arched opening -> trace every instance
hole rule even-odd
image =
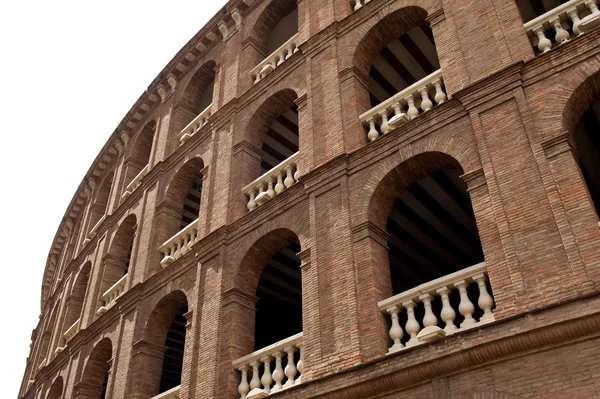
[[[575,127],[573,138],[577,151],[580,156],[580,167],[583,175],[593,204],[598,216],[600,208],[600,100],[596,100],[592,104],[584,113]]]
[[[264,47],[258,56],[262,61],[252,70],[252,76],[255,82],[259,81],[293,55],[297,50],[298,43],[296,41],[298,30],[298,15],[297,2],[294,0],[279,0],[270,2],[258,19],[254,26],[253,35],[258,43],[263,43]]]
[[[127,185],[124,191],[123,197],[131,194],[139,185],[141,180],[149,171],[149,164],[152,148],[155,133],[157,128],[156,121],[152,120],[146,124],[137,136],[134,142],[129,156],[125,163],[125,181]]]
[[[86,398],[93,399],[105,399],[107,391],[110,373],[110,367],[112,360],[112,343],[108,338],[104,338],[93,349],[85,365],[81,381],[83,387],[85,385]]]
[[[272,96],[260,107],[252,118],[248,128],[251,136],[250,140],[254,143],[260,144],[261,152],[260,164],[250,165],[248,180],[255,180],[245,191],[251,197],[247,207],[251,210],[282,192],[296,182],[297,164],[297,154],[299,150],[298,108],[295,102],[297,95],[293,90],[284,90]]]
[[[113,239],[107,255],[104,260],[104,266],[102,278],[101,290],[102,296],[101,300],[103,304],[101,308],[100,312],[104,312],[114,304],[116,300],[123,292],[125,287],[126,277],[129,271],[133,250],[134,240],[137,227],[137,217],[133,214],[125,218],[119,227]]]
[[[85,295],[87,291],[92,262],[88,261],[84,265],[79,272],[72,288],[71,294],[68,299],[67,309],[62,331],[64,340],[66,341],[76,333],[78,329],[77,323],[79,323],[82,312]]]
[[[93,202],[90,207],[89,212],[88,236],[96,230],[97,226],[101,219],[106,213],[110,196],[114,176],[114,172],[110,172],[103,180],[99,187]]]
[[[234,362],[234,367],[239,369],[246,367],[256,376],[265,374],[265,370],[283,370],[290,366],[291,376],[287,375],[286,386],[294,385],[297,372],[303,370],[298,365],[302,340],[302,291],[300,267],[301,262],[297,255],[301,251],[299,239],[292,231],[285,229],[276,229],[255,242],[242,261],[236,283],[243,292],[255,293],[257,301],[255,317],[248,315],[238,328],[249,333],[243,336],[239,345],[250,353]],[[285,378],[282,372],[280,381],[276,378],[272,393],[281,388]]]
[[[180,385],[182,376],[187,321],[185,315],[188,311],[188,302],[186,296],[180,291],[175,291],[162,298],[152,312],[146,325],[144,336],[144,343],[155,352],[150,356],[143,356],[138,359],[137,376],[141,381],[138,385],[140,397],[152,397]]]
[[[36,363],[36,371],[40,367],[44,366],[48,364],[51,358],[52,353],[50,348],[51,344],[52,336],[57,320],[60,307],[60,302],[57,302],[52,311],[49,318],[46,323],[44,327]]]
[[[468,328],[493,319],[492,310],[493,305],[481,243],[470,198],[464,183],[460,178],[463,173],[461,166],[454,158],[442,153],[424,153],[416,156],[404,162],[386,176],[375,190],[370,204],[371,220],[378,226],[384,226],[388,234],[387,268],[383,263],[379,266],[381,274],[390,277],[392,297],[380,302],[380,309],[394,317],[390,336],[394,341],[393,350],[422,343],[455,332],[458,327]],[[416,338],[424,330],[425,337]],[[428,335],[433,327],[433,338]]]
[[[211,113],[214,91],[215,69],[216,65],[214,61],[209,61],[200,67],[195,73],[187,85],[184,91],[176,111],[177,120],[180,120],[182,130],[179,136],[179,142],[182,143],[186,141],[199,131],[208,121]]]
[[[369,87],[359,94],[365,107],[362,112],[367,111],[360,117],[363,124],[371,130],[368,137],[372,140],[392,130],[401,124],[431,109],[436,105],[444,102],[447,98],[432,30],[427,22],[425,10],[417,7],[406,7],[390,14],[376,24],[361,41],[356,51],[354,61],[356,67],[369,77]]]
[[[63,389],[63,379],[62,377],[58,377],[53,383],[46,397],[48,399],[61,399],[64,387]]]

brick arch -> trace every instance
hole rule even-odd
[[[62,397],[64,386],[64,384],[62,376],[60,376],[56,378],[52,384],[50,389],[46,397],[46,399],[59,399]]]
[[[143,338],[145,342],[155,345],[164,345],[169,328],[174,317],[181,307],[189,304],[186,294],[180,290],[175,290],[160,298],[160,299],[153,308],[145,324]]]
[[[134,240],[137,228],[137,215],[133,213],[125,218],[119,226],[109,246],[108,254],[105,260],[100,293],[104,293],[122,278],[130,269],[131,258],[127,258],[130,254],[130,250],[134,244]],[[132,249],[131,254],[134,254]]]
[[[389,202],[390,208],[397,195],[392,198],[391,190],[385,191],[387,187],[400,177],[394,177],[400,172],[396,169],[408,162],[404,167],[409,169],[414,168],[420,169],[422,174],[429,170],[434,171],[436,167],[454,167],[468,173],[482,167],[477,151],[463,141],[453,138],[428,138],[404,147],[376,167],[369,171],[369,178],[363,186],[354,209],[355,225],[369,221],[376,223],[380,226],[384,226],[387,218],[387,213],[383,216],[377,214],[376,207],[384,205],[375,203],[376,194],[381,193],[382,198]],[[436,160],[428,166],[426,161],[430,158]],[[427,175],[427,173],[409,182],[409,184]],[[425,160],[424,168],[419,166]],[[385,206],[388,211],[387,202]]]
[[[179,95],[178,105],[197,115],[204,109],[200,109],[200,101],[203,94],[215,77],[217,64],[215,60],[211,59],[197,66],[197,67],[189,79],[185,84]]]
[[[157,130],[157,119],[152,119],[145,124],[142,129],[139,130],[132,139],[131,142],[126,151],[125,158],[127,163],[134,163],[136,170],[141,171],[142,168],[149,163],[153,142],[154,135]],[[126,184],[128,184],[130,180],[126,180]]]
[[[86,396],[84,397],[91,399],[100,399],[102,393],[105,377],[110,367],[109,363],[113,357],[113,348],[111,340],[108,338],[103,338],[95,345],[86,362],[85,363],[81,380],[78,385],[85,389]]]
[[[442,8],[439,0],[398,0],[389,3],[378,12],[362,23],[356,33],[348,35],[349,41],[345,42],[344,50],[340,58],[340,70],[353,67],[358,68],[364,75],[368,77],[370,66],[378,53],[393,39],[417,25],[426,22],[426,16]]]
[[[600,59],[593,59],[579,65],[560,81],[548,95],[539,119],[540,123],[540,130],[542,133],[543,141],[547,141],[561,134],[566,131],[573,134],[576,126],[579,120],[592,103],[600,97]]]
[[[234,265],[226,275],[225,287],[238,289],[251,295],[255,294],[258,282],[268,260],[280,249],[290,244],[295,240],[299,240],[302,250],[306,249],[308,245],[309,233],[306,218],[298,217],[296,212],[296,216],[281,218],[265,223],[244,238],[242,242],[237,245],[238,249],[229,264]]]
[[[282,18],[290,13],[293,9],[297,7],[297,0],[270,0],[265,6],[252,25],[251,36],[255,38],[260,43],[267,43],[272,32],[275,27]]]
[[[283,88],[276,92],[270,94],[268,98],[257,107],[244,130],[244,139],[249,143],[260,150],[262,143],[266,136],[268,129],[279,116],[284,112],[293,107],[298,96],[298,91],[291,88]]]
[[[91,275],[91,261],[88,260],[80,269],[76,277],[70,293],[67,311],[63,323],[63,327],[61,333],[61,337],[81,316],[85,297],[89,284],[89,279]]]

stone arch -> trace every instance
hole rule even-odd
[[[80,382],[76,387],[76,391],[79,391],[79,394],[84,394],[86,398],[93,399],[103,399],[106,394],[113,356],[113,347],[110,338],[104,338],[95,345],[86,362],[83,371],[82,377]]]
[[[56,378],[52,384],[50,389],[46,397],[46,399],[61,399],[62,397],[64,387],[63,378],[60,376]]]
[[[134,355],[135,368],[134,391],[137,397],[152,397],[176,386],[181,383],[181,379],[185,342],[187,335],[185,315],[188,311],[188,300],[184,292],[177,290],[171,292],[160,299],[149,315],[144,327],[142,340],[134,345],[139,350]],[[175,343],[174,330],[181,339],[182,332],[185,338],[182,343]]]

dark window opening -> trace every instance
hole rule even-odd
[[[175,316],[171,324],[165,343],[166,348],[164,354],[160,385],[160,393],[167,391],[181,384],[181,380],[185,342],[186,327],[187,321],[183,314],[188,312],[187,304],[182,306]]]
[[[579,153],[581,170],[597,214],[600,208],[600,100],[598,100],[585,112],[575,129],[574,139],[575,145]]]

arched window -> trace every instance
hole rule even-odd
[[[110,371],[110,365],[112,358],[112,343],[108,338],[104,338],[93,349],[85,365],[82,377],[81,382],[75,386],[75,393],[82,388],[85,389],[86,398],[93,399],[105,399],[108,387]]]
[[[81,269],[78,274],[73,285],[71,293],[68,297],[66,306],[67,306],[65,318],[63,324],[62,335],[61,339],[65,343],[76,334],[79,329],[79,325],[81,317],[85,295],[87,291],[91,267],[91,262],[88,261]]]
[[[355,53],[354,64],[360,71],[369,76],[369,88],[360,94],[365,105],[360,120],[369,130],[368,137],[371,141],[393,130],[403,123],[414,118],[447,100],[442,74],[432,31],[426,19],[427,15],[423,9],[416,7],[406,7],[390,14],[376,24],[361,41]]]
[[[211,113],[214,91],[215,69],[216,65],[214,61],[209,61],[200,67],[193,75],[183,92],[182,97],[175,111],[175,119],[181,126],[181,132],[178,138],[180,144],[188,140],[200,130],[207,123]]]
[[[252,370],[253,383],[260,384],[255,393],[264,388],[269,392],[271,386],[263,380],[259,382],[259,376],[265,375],[265,370],[273,370],[273,383],[272,392],[297,383],[298,373],[302,371],[302,365],[298,366],[302,341],[302,290],[300,268],[300,261],[297,255],[300,250],[299,238],[292,232],[285,229],[278,229],[259,239],[248,252],[242,262],[242,269],[237,280],[242,291],[254,290],[257,300],[255,317],[246,318],[247,325],[238,326],[245,331],[254,331],[253,337],[245,335],[246,342],[239,342],[242,348],[247,348],[249,354],[234,361],[234,367],[239,370],[246,370],[242,377],[241,394],[250,392],[250,385],[246,385],[248,375],[247,371]],[[284,368],[290,372],[283,374]]]
[[[136,137],[131,148],[130,155],[125,162],[125,182],[126,186],[122,197],[125,198],[129,195],[139,186],[142,179],[149,171],[149,165],[153,142],[157,126],[156,121],[152,120],[146,124]]]
[[[401,164],[384,178],[373,194],[370,207],[373,212],[374,223],[381,226],[386,215],[382,210],[389,209],[384,223],[388,236],[388,253],[389,273],[381,263],[381,274],[390,276],[392,296],[380,302],[379,306],[382,311],[389,314],[392,325],[389,334],[393,341],[390,352],[436,339],[455,332],[460,328],[468,328],[493,320],[492,310],[493,306],[480,239],[469,195],[460,176],[464,173],[457,161],[447,155],[439,153],[426,153],[415,156]]]
[[[124,292],[126,280],[132,257],[134,241],[137,225],[137,220],[136,216],[132,214],[127,217],[120,225],[111,243],[108,254],[105,258],[104,263],[101,288],[102,296],[101,300],[102,304],[98,312],[101,314],[108,310],[115,302],[118,297]]]
[[[193,158],[184,164],[178,171],[170,183],[165,196],[164,207],[169,212],[162,212],[159,216],[159,223],[162,227],[160,238],[163,243],[159,250],[163,255],[161,262],[162,267],[167,266],[183,255],[187,253],[198,237],[198,224],[202,194],[203,180],[202,171],[204,164],[201,158]]]
[[[46,397],[46,399],[60,399],[62,398],[63,390],[63,379],[62,377],[58,377],[53,383]]]
[[[187,321],[184,315],[188,312],[188,304],[186,296],[180,291],[175,291],[162,298],[152,311],[146,325],[143,340],[138,345],[149,347],[149,354],[144,351],[136,356],[135,378],[136,394],[140,397],[152,397],[176,387],[181,384],[186,336],[186,327]]]
[[[107,212],[110,195],[114,176],[114,172],[110,172],[102,181],[97,190],[94,200],[89,209],[89,219],[87,233],[88,231],[88,239],[95,231],[102,218]]]
[[[574,142],[580,157],[580,165],[590,196],[595,208],[597,216],[600,212],[600,100],[596,100],[587,110],[583,115],[575,128],[574,137]]]
[[[56,325],[57,320],[60,307],[60,303],[56,303],[43,329],[43,333],[39,339],[41,339],[34,373],[41,367],[46,365],[50,362],[52,353],[51,350],[51,342],[53,334],[54,329]]]
[[[263,43],[265,46],[260,53],[256,55],[258,63],[251,73],[254,82],[257,83],[292,56],[297,51],[298,15],[297,2],[294,0],[279,0],[270,2],[257,20],[254,26],[254,30],[252,34],[258,43]]]
[[[247,168],[248,180],[255,180],[243,189],[248,196],[249,200],[247,206],[250,211],[293,185],[297,179],[297,160],[299,148],[298,109],[295,103],[297,96],[292,90],[284,90],[270,97],[259,109],[252,118],[248,129],[251,130],[250,139],[253,143],[260,143],[261,153],[260,164],[251,165]]]

